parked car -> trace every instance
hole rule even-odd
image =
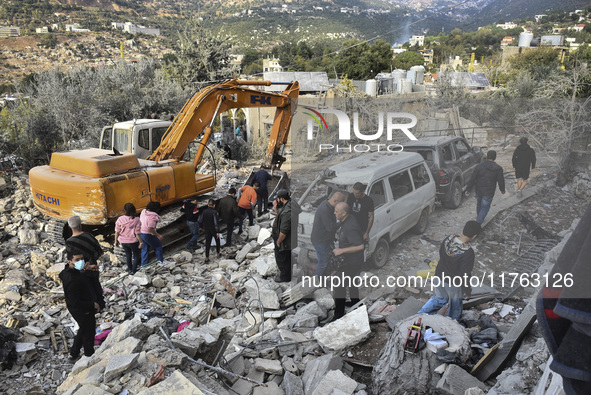
[[[484,156],[479,147],[471,147],[464,137],[456,136],[440,136],[438,137],[428,137],[413,141],[403,142],[404,150],[421,154],[429,166],[437,187],[437,198],[446,207],[452,209],[458,208],[462,201],[463,192],[476,166],[482,161]]]
[[[434,210],[435,196],[435,183],[425,161],[420,155],[410,152],[384,152],[363,155],[328,168],[310,186],[298,202],[304,211],[299,215],[298,234],[299,257],[315,257],[315,252],[310,237],[314,219],[314,213],[319,204],[337,191],[343,192],[347,197],[356,181],[367,185],[366,193],[374,200],[374,222],[369,237],[368,258],[370,255],[376,266],[381,267],[388,261],[391,242],[411,229],[417,233],[423,233],[427,228],[429,215]]]

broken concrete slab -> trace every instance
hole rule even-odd
[[[252,392],[255,385],[251,382],[244,380],[240,379],[231,387],[231,389],[241,395],[250,395]],[[259,382],[263,383],[265,373],[263,371],[259,371],[255,369],[250,369],[250,370],[247,376],[250,379]]]
[[[304,389],[302,379],[294,374],[288,371],[286,371],[282,382],[281,387],[286,395],[304,395]]]
[[[313,301],[298,309],[295,315],[296,319],[300,319],[303,315],[309,314],[317,316],[319,320],[325,319],[327,316],[327,309],[319,304],[317,301]]]
[[[262,228],[259,233],[257,237],[257,243],[260,245],[262,245],[265,241],[266,240],[271,237],[271,230],[267,228]]]
[[[74,395],[111,395],[111,393],[105,390],[98,386],[87,384],[88,385],[84,385],[72,394]]]
[[[328,371],[341,369],[343,365],[342,359],[332,353],[329,353],[310,361],[306,364],[306,368],[302,376],[302,380],[304,387],[304,394],[311,394],[322,380]],[[291,373],[287,372],[286,376]]]
[[[283,389],[279,387],[279,385],[272,381],[267,383],[267,387],[258,386],[254,388],[253,393],[253,395],[283,395],[285,394]]]
[[[247,244],[243,246],[241,250],[237,253],[235,258],[236,262],[241,263],[246,259],[246,255],[251,252],[254,248],[255,247],[250,244]]]
[[[203,392],[197,387],[178,370],[175,370],[170,376],[163,381],[149,388],[139,392],[138,395],[175,395],[182,394],[203,395]]]
[[[256,358],[254,362],[254,366],[256,370],[262,371],[271,374],[280,375],[284,373],[283,368],[280,361],[260,358]]]
[[[21,299],[21,292],[25,285],[24,280],[19,278],[6,278],[0,281],[0,299],[13,301],[18,303]]]
[[[104,375],[104,381],[109,382],[114,379],[125,373],[136,366],[139,358],[140,353],[135,353],[133,354],[124,354],[116,355],[110,358],[105,368]]]
[[[250,226],[248,228],[248,240],[257,239],[259,234],[261,230],[261,226],[256,224],[252,226]]]
[[[316,328],[313,333],[313,336],[324,350],[339,351],[357,344],[367,338],[371,332],[366,306],[363,305],[359,308],[350,312],[343,317],[320,328]]]
[[[128,277],[124,280],[124,284],[129,285],[133,285],[146,286],[150,284],[151,282],[151,277],[147,274],[143,272],[139,271],[132,276]]]
[[[17,356],[16,364],[22,366],[33,360],[37,357],[37,352],[36,347],[34,343],[21,343],[17,342],[15,345],[15,349]]]
[[[88,385],[99,386],[103,381],[103,374],[105,370],[105,367],[99,365],[95,365],[90,367],[85,377],[78,382],[82,385]]]
[[[391,329],[394,329],[400,321],[404,320],[409,317],[415,315],[423,307],[424,303],[420,301],[413,297],[409,297],[391,313],[386,317],[386,321]]]
[[[475,387],[482,389],[484,391],[488,390],[488,387],[482,382],[458,366],[453,364],[450,364],[437,384],[436,388],[445,392],[451,395],[460,394],[464,394],[469,389]]]
[[[265,277],[273,275],[276,275],[279,271],[274,258],[268,257],[258,257],[252,261],[252,264],[259,275]]]
[[[45,274],[46,276],[50,278],[57,283],[60,283],[59,275],[64,268],[64,264],[63,263],[59,263],[53,265],[46,269]]]
[[[345,375],[342,371],[338,370],[330,370],[324,377],[312,393],[312,395],[321,395],[334,393],[335,390],[343,393],[348,395],[352,395],[355,391],[358,385],[356,381]]]

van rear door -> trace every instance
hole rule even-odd
[[[414,189],[408,168],[388,177],[388,184],[392,197],[393,203],[393,220],[391,230],[391,240],[393,240],[401,235],[415,225],[422,210],[421,206],[417,204],[413,193]]]

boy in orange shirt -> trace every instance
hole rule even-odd
[[[239,227],[238,234],[242,234],[242,225],[245,215],[248,214],[249,220],[249,226],[254,226],[253,209],[257,202],[257,195],[256,190],[260,187],[260,183],[257,181],[254,182],[252,187],[248,185],[243,186],[240,190],[241,190],[241,195],[238,202],[239,212],[240,216],[239,221]]]

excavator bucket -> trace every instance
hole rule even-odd
[[[281,189],[285,189],[289,190],[289,179],[286,172],[278,170],[274,170],[272,175],[272,179],[268,181],[268,185],[269,197],[268,201],[271,208],[271,206],[273,201],[276,197],[277,192]],[[250,174],[245,183],[245,185],[252,185],[254,174],[262,168],[253,168]],[[269,172],[271,172],[267,169],[264,169]]]

